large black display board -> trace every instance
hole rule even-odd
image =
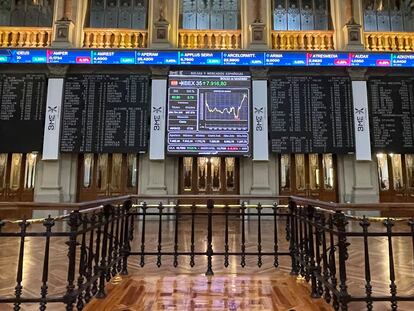
[[[169,74],[167,133],[167,153],[174,155],[230,155],[235,156],[246,155],[250,154],[250,101],[251,79],[249,73],[237,72],[178,71]]]
[[[368,82],[368,93],[370,112],[370,117],[371,139],[372,149],[377,152],[381,151],[385,152],[402,153],[414,153],[414,79],[405,77],[371,77]]]
[[[0,74],[0,152],[24,152],[41,151],[43,146],[43,139],[44,119],[47,91],[47,79],[45,74]]]
[[[277,153],[333,153],[340,154],[354,152],[354,133],[351,82],[348,77],[308,76],[284,76],[282,77],[273,77],[270,82],[270,128],[271,150]]]
[[[132,153],[146,150],[149,107],[149,76],[118,74],[77,74],[67,76],[65,81],[63,106],[62,129],[60,149],[63,152]]]

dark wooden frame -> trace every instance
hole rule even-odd
[[[281,156],[279,156],[279,191],[280,195],[284,196],[288,196],[292,195],[306,197],[314,199],[318,199],[323,201],[332,202],[338,202],[339,198],[338,193],[337,159],[335,154],[332,154],[333,165],[334,171],[334,188],[330,190],[324,188],[323,175],[323,154],[318,154],[319,178],[321,182],[321,189],[310,189],[309,186],[310,182],[309,171],[309,155],[305,154],[305,190],[298,190],[296,186],[296,171],[295,154],[289,154],[290,158],[290,190],[282,189],[281,184]]]
[[[121,182],[121,187],[120,191],[113,191],[110,187],[111,180],[112,176],[112,154],[108,154],[108,182],[106,191],[100,191],[97,186],[97,170],[98,154],[94,154],[94,163],[92,171],[91,186],[88,188],[84,188],[82,180],[84,172],[84,168],[83,164],[84,154],[79,154],[78,160],[77,195],[77,201],[79,202],[111,197],[129,194],[136,194],[138,190],[138,172],[137,175],[136,187],[129,188],[127,185],[127,177],[126,179],[128,169],[127,164],[127,154],[122,154]],[[139,172],[138,161],[138,154],[136,160],[137,161],[136,166]]]

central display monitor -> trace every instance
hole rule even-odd
[[[250,154],[250,108],[251,78],[248,73],[240,72],[217,72],[195,71],[174,71],[169,74],[168,104],[167,133],[167,154],[174,155],[220,155],[245,156]]]

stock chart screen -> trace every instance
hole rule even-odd
[[[171,155],[225,155],[239,156],[250,154],[250,108],[251,78],[248,73],[238,72],[213,72],[179,71],[170,73],[169,77],[168,100],[167,134],[167,153]]]

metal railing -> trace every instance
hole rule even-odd
[[[105,286],[116,274],[126,274],[134,261],[143,268],[149,260],[159,267],[168,264],[177,267],[184,264],[193,267],[204,263],[206,275],[213,275],[218,262],[222,260],[225,268],[229,267],[233,256],[242,268],[252,263],[251,258],[255,258],[255,265],[261,268],[266,257],[276,269],[282,256],[289,259],[291,273],[305,278],[310,284],[312,297],[322,297],[337,310],[347,310],[355,303],[363,303],[366,310],[372,310],[376,302],[388,302],[392,310],[398,310],[399,302],[413,302],[414,298],[410,291],[397,292],[397,285],[403,275],[398,272],[402,263],[405,268],[414,264],[412,258],[396,258],[394,247],[396,239],[408,239],[414,250],[414,220],[406,218],[399,219],[350,216],[346,211],[365,210],[389,210],[393,208],[414,209],[414,204],[343,204],[329,203],[298,197],[242,196],[218,196],[213,198],[220,201],[231,200],[241,204],[215,205],[211,196],[125,196],[116,198],[76,204],[13,203],[15,208],[70,209],[70,213],[59,217],[36,220],[0,221],[0,242],[13,238],[19,240],[14,293],[4,296],[0,294],[0,304],[14,304],[14,310],[19,310],[23,304],[37,303],[41,311],[52,303],[64,304],[67,310],[82,309],[94,297],[102,298],[106,295]],[[37,284],[39,295],[35,297],[27,296],[23,287],[27,252],[25,243],[27,238],[43,240],[44,250],[41,257],[41,283]],[[66,291],[52,294],[48,292],[51,261],[51,241],[54,237],[66,242],[62,247],[67,254]],[[373,275],[372,252],[374,248],[372,238],[381,238],[388,257],[384,259],[388,269],[380,271],[381,279],[389,291],[377,290],[378,283]],[[255,221],[254,240],[247,237],[247,226],[250,221]],[[361,271],[357,280],[346,274],[350,266]],[[351,258],[350,253],[359,248],[363,258]],[[40,222],[43,229],[27,230],[35,222]],[[237,235],[230,233],[231,223],[236,223]],[[182,204],[191,200],[204,203]],[[0,203],[0,209],[13,204]],[[350,281],[361,286],[348,287]],[[249,202],[274,202],[270,204],[260,203],[250,204]],[[278,204],[289,200],[289,206]],[[150,205],[149,201],[161,203]],[[168,232],[166,224],[172,228]],[[56,226],[61,222],[65,226]]]

